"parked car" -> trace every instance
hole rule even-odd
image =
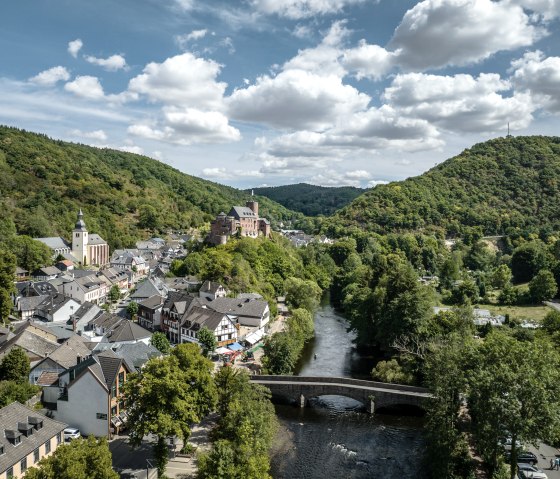
[[[73,439],[77,439],[81,437],[81,434],[79,429],[75,428],[65,428],[63,433],[64,435],[64,439],[65,441],[69,441]]]
[[[511,451],[512,445],[512,440],[511,436],[505,438],[500,440],[499,444],[507,451]],[[522,443],[518,440],[516,440],[516,447],[518,450],[522,448],[523,447]]]
[[[525,479],[548,479],[548,477],[542,470],[535,467],[529,464],[523,463],[518,463],[518,469],[521,476]]]
[[[533,453],[529,451],[518,451],[517,456],[517,463],[529,464],[533,465],[537,464],[538,460],[537,456]],[[505,456],[507,462],[509,463],[511,459],[511,453],[507,450]]]

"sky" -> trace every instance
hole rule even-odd
[[[513,135],[558,135],[560,124],[560,0],[232,0],[31,0],[6,2],[0,8],[0,123],[42,133],[54,138],[147,155],[192,175],[240,188],[305,182],[319,185],[368,187],[417,175],[474,144],[507,134],[508,122]]]

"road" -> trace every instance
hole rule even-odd
[[[537,448],[529,445],[526,449],[536,454],[539,461],[537,465],[538,468],[543,470],[547,475],[549,479],[560,479],[560,470],[549,470],[549,464],[551,458],[560,457],[560,453],[559,449],[553,447],[545,444],[539,444],[541,445]]]

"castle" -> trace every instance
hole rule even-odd
[[[229,237],[238,233],[241,236],[256,238],[261,235],[269,238],[271,232],[270,223],[266,218],[259,218],[258,206],[258,202],[254,201],[248,201],[245,207],[241,206],[233,206],[228,215],[222,212],[211,223],[211,228],[208,240],[211,243],[217,245],[226,243]]]
[[[96,234],[89,234],[83,219],[83,213],[80,208],[78,215],[76,224],[72,234],[72,239],[70,243],[60,237],[40,238],[35,239],[42,242],[52,249],[54,256],[61,255],[74,262],[83,266],[89,265],[106,266],[109,262],[109,246],[106,241]]]

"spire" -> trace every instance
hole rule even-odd
[[[77,221],[75,225],[75,230],[86,231],[87,231],[86,228],[85,222],[83,220],[83,216],[84,216],[82,211],[80,207],[80,209],[77,217]]]

